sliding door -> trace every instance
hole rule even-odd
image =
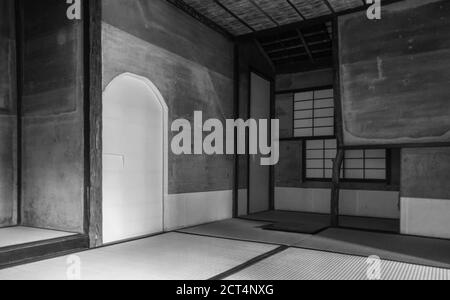
[[[270,209],[271,193],[271,166],[261,166],[261,155],[257,155],[250,155],[249,168],[249,214],[267,211]],[[254,73],[251,73],[250,77],[250,118],[257,120],[265,119],[270,121],[271,115],[272,85],[270,81]]]

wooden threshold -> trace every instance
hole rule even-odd
[[[85,250],[89,247],[89,240],[88,235],[76,234],[75,235],[40,241],[0,248],[0,270],[23,264],[30,263],[42,260],[56,257]]]

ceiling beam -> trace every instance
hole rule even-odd
[[[281,25],[271,16],[265,11],[253,0],[247,0],[256,8],[267,18],[278,27]]]
[[[287,2],[296,12],[303,20],[307,20],[306,19],[304,16],[299,10],[292,2],[291,0],[286,0]]]
[[[296,49],[300,50],[305,48],[304,47],[303,45],[295,45],[297,46],[292,46],[284,48],[276,49],[267,51],[267,52],[269,55],[291,50],[296,50]]]
[[[283,56],[274,57],[273,60],[276,61],[284,60],[293,58],[304,57],[308,55],[306,54],[298,53],[300,54],[287,54]]]
[[[165,0],[182,11],[195,19],[200,22],[230,39],[234,39],[234,36],[228,31],[216,23],[197,11],[197,10],[193,8],[181,0]]]
[[[296,31],[300,38],[308,55],[311,62],[312,63],[316,62],[315,61],[313,55],[305,38],[303,34],[300,29],[297,29]]]
[[[232,16],[242,24],[253,32],[256,32],[256,30],[241,18],[238,16],[221,2],[218,0],[213,0],[214,2],[215,3],[224,10]]]
[[[256,39],[254,39],[254,42],[256,46],[261,53],[267,61],[274,72],[275,72],[276,69],[273,61],[269,56],[265,50],[262,46],[260,42]]]
[[[337,14],[336,13],[336,12],[328,0],[323,0],[324,4],[326,5],[333,15]]]
[[[297,72],[305,72],[313,70],[323,69],[328,68],[332,68],[333,64],[332,59],[328,58],[323,58],[325,59],[317,59],[315,63],[316,64],[312,64],[307,61],[299,62],[295,62],[291,61],[291,62],[277,64],[277,71],[276,69],[277,74],[281,74]]]

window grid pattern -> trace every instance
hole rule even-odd
[[[349,150],[345,151],[345,156],[341,176],[343,180],[367,180],[383,181],[387,180],[387,151],[384,149],[363,150]],[[305,158],[306,162],[305,175],[306,179],[313,180],[328,180],[332,178],[333,166],[333,159],[335,159],[337,150],[336,144],[336,140],[306,140]]]
[[[334,94],[333,89],[323,89],[319,90],[313,90],[294,94],[294,137],[309,137],[334,136],[335,109],[334,102]]]

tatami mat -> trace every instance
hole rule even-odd
[[[269,251],[273,250],[278,246],[256,243],[235,241],[177,233],[169,233],[162,235],[126,243],[78,253],[76,257],[63,257],[17,267],[0,271],[0,279],[14,279],[23,280],[38,279],[43,280],[54,279],[67,280],[67,274],[73,274],[73,262],[77,262],[77,256],[81,265],[81,279],[92,280],[102,279],[107,280],[130,279],[145,280],[197,280],[208,279],[229,270]]]
[[[234,219],[203,225],[182,230],[181,232],[210,236],[215,237],[220,237],[241,240],[258,242],[289,246],[300,242],[310,237],[310,235],[293,233],[270,231],[260,228],[271,223]]]
[[[321,233],[297,244],[296,246],[302,248],[321,250],[368,257],[374,255],[378,256],[384,259],[422,265],[445,268],[450,268],[450,241],[399,235],[359,231],[355,230],[337,229],[329,229]]]
[[[369,264],[367,258],[309,250],[290,248],[282,252],[259,262],[254,265],[227,278],[229,280],[364,280],[371,279],[394,280],[450,280],[450,270],[428,267],[388,261],[382,261],[379,270],[375,269],[370,269],[377,264]]]
[[[70,233],[50,230],[41,229],[26,227],[18,226],[16,227],[0,228],[0,248],[24,244],[64,237],[75,235],[74,233]]]

